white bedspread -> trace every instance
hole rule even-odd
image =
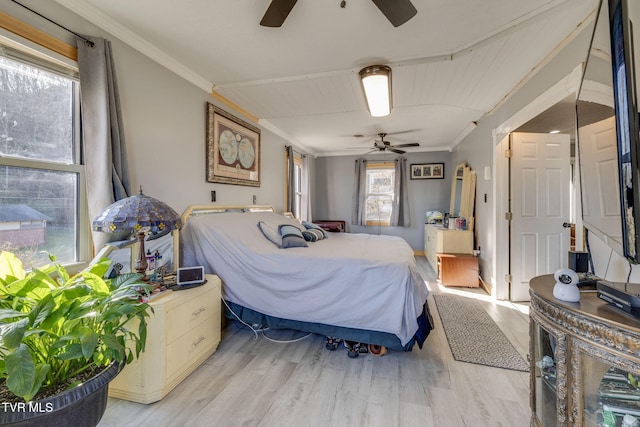
[[[427,289],[418,272],[412,249],[402,238],[392,236],[344,233],[330,233],[328,238],[317,242],[308,242],[308,247],[280,249],[263,236],[256,223],[261,220],[275,228],[281,224],[293,224],[302,229],[301,224],[276,213],[229,213],[197,216],[190,219],[180,232],[184,266],[204,265],[206,272],[217,274],[224,282],[224,298],[259,312],[280,318],[391,333],[397,336],[403,345],[410,341],[418,328],[417,321],[427,297]]]

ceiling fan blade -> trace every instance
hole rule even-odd
[[[386,150],[399,154],[405,154],[406,152],[407,151],[401,150],[400,150],[394,148],[390,147]]]
[[[417,11],[410,0],[372,0],[373,2],[388,19],[395,28],[403,24],[416,15]]]
[[[417,147],[421,145],[418,143],[406,143],[404,144],[396,144],[391,147],[397,148],[404,147]]]
[[[261,26],[272,27],[280,27],[284,22],[297,1],[298,0],[272,0],[260,23]]]

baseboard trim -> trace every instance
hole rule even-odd
[[[487,294],[492,295],[492,287],[484,281],[482,277],[479,274],[479,279],[481,288],[484,289]]]

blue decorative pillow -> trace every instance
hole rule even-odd
[[[308,246],[302,234],[302,231],[296,227],[288,224],[279,225],[277,230],[263,221],[259,221],[257,225],[260,230],[265,237],[279,248],[304,247]]]
[[[316,224],[305,221],[302,221],[302,225],[308,230],[318,230],[323,234],[323,238],[328,238],[329,236],[326,230],[325,230],[318,225]]]
[[[260,230],[265,237],[279,248],[282,246],[282,237],[277,229],[275,229],[267,224],[263,221],[259,221],[257,225]]]
[[[323,230],[319,230],[314,228],[312,228],[302,231],[302,235],[303,235],[306,241],[313,242],[319,241],[324,239],[324,235]]]
[[[282,238],[282,244],[278,247],[282,248],[301,247],[306,247],[308,246],[302,234],[301,230],[296,227],[292,225],[285,224],[279,226],[279,232]]]

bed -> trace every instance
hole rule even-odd
[[[183,215],[183,227],[180,233],[181,251],[181,265],[186,266],[202,265],[208,274],[217,274],[223,282],[223,297],[234,314],[249,324],[257,324],[274,329],[287,328],[386,347],[393,350],[410,351],[416,343],[421,348],[433,325],[427,302],[427,287],[418,272],[412,249],[403,239],[393,236],[344,233],[325,233],[326,238],[307,242],[305,247],[296,246],[285,248],[278,247],[271,234],[276,230],[291,230],[293,226],[302,232],[308,229],[298,221],[273,212],[272,208],[252,206],[248,208],[189,207]]]

